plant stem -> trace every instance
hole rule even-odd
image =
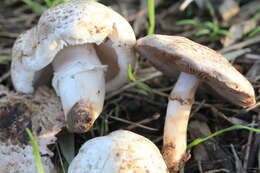
[[[228,128],[217,131],[214,133],[204,138],[198,138],[194,140],[194,141],[189,144],[188,143],[187,149],[190,149],[201,143],[206,141],[214,137],[229,131],[243,129],[251,131],[258,133],[260,133],[260,129],[257,129],[241,125],[233,125],[235,126],[228,127]]]
[[[36,163],[37,165],[38,173],[43,173],[45,172],[44,169],[41,159],[41,157],[38,147],[37,143],[35,138],[31,132],[28,128],[25,128],[25,130],[27,133],[32,144],[34,156],[35,156]]]
[[[154,34],[155,24],[155,1],[153,0],[148,0],[148,8],[149,20],[149,24],[148,35]]]

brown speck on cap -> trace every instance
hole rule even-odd
[[[169,75],[175,73],[176,69],[180,71],[195,75],[199,79],[204,82],[217,91],[220,95],[224,97],[231,102],[235,104],[243,107],[247,107],[255,104],[255,97],[254,90],[252,86],[249,81],[232,66],[222,55],[211,49],[205,46],[201,45],[186,38],[178,36],[156,35],[149,35],[137,41],[136,49],[142,56],[146,58],[158,69]]]

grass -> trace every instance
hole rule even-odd
[[[0,56],[0,64],[7,64],[10,60],[11,62],[11,56]]]
[[[37,167],[38,171],[38,173],[45,173],[43,165],[41,160],[41,156],[39,151],[36,139],[33,135],[31,131],[27,128],[25,128],[25,130],[27,133],[32,145],[33,149],[33,151]]]
[[[135,74],[134,76],[133,71],[131,66],[129,63],[128,68],[128,76],[131,81],[137,84],[139,88],[132,88],[130,91],[138,93],[144,95],[148,96],[150,94],[152,90],[149,86],[142,82],[136,79]]]
[[[44,0],[44,4],[39,3],[34,1],[35,0],[22,0],[22,1],[34,10],[37,14],[41,14],[49,8],[61,3],[71,1],[69,0]]]
[[[148,9],[149,21],[149,25],[148,32],[147,34],[149,35],[154,34],[155,26],[155,1],[153,0],[148,0]]]
[[[230,32],[228,30],[224,29],[222,29],[219,25],[215,23],[210,21],[202,22],[197,19],[185,19],[177,22],[176,25],[180,26],[183,25],[193,25],[198,31],[194,34],[197,38],[198,37],[205,35],[208,35],[210,37],[211,41],[214,41],[219,40],[221,35],[230,35]]]
[[[257,26],[256,28],[251,31],[248,35],[249,37],[253,37],[258,33],[260,32],[260,26]]]
[[[220,135],[226,132],[236,130],[243,129],[251,131],[258,133],[260,133],[260,129],[257,129],[241,125],[236,125],[229,127],[215,132],[208,136],[204,138],[198,138],[194,140],[194,141],[189,144],[188,144],[187,148],[190,149],[196,146],[201,143],[206,141],[212,138]]]

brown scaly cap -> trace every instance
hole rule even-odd
[[[178,36],[156,35],[150,35],[145,37],[138,40],[136,47],[137,51],[143,56],[151,61],[154,66],[168,75],[175,72],[172,72],[177,69],[182,72],[184,72],[195,75],[197,78],[206,83],[216,90],[220,95],[224,97],[231,102],[235,104],[243,107],[247,107],[255,104],[255,97],[254,90],[252,86],[248,80],[242,75],[220,54],[213,50],[205,46],[201,45],[186,38]]]

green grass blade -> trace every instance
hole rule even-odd
[[[203,22],[202,25],[208,27],[210,29],[215,30],[215,28],[218,28],[218,25],[214,24],[213,22],[207,21],[205,22]]]
[[[9,56],[0,56],[0,64],[5,64],[9,62],[10,60],[11,62],[11,58],[13,57]]]
[[[193,141],[189,144],[188,144],[187,148],[190,149],[197,145],[210,139],[214,137],[222,134],[229,131],[243,129],[251,131],[258,133],[260,133],[260,129],[257,129],[241,125],[235,125],[230,127],[217,131],[214,133],[204,138],[198,138]]]
[[[213,20],[213,23],[218,24],[218,21],[214,6],[213,5],[210,1],[206,1],[206,7],[208,10]]]
[[[136,82],[136,79],[132,71],[132,67],[129,63],[128,65],[128,76],[131,81]]]
[[[131,81],[136,83],[138,86],[144,90],[149,91],[147,92],[151,92],[151,88],[149,86],[142,82],[138,80],[137,80],[132,71],[132,68],[130,64],[128,64],[128,76]]]
[[[153,34],[154,34],[155,24],[155,1],[153,0],[148,0],[148,8],[149,22],[148,35]]]
[[[53,6],[57,5],[61,3],[71,1],[69,0],[53,0],[52,2],[52,6]],[[96,1],[97,1],[98,0],[96,0]]]
[[[53,6],[57,5],[63,2],[67,2],[64,0],[53,0],[52,5]]]
[[[52,2],[49,0],[44,0],[44,1],[48,7],[52,7],[53,6],[53,2]]]
[[[44,169],[41,159],[41,157],[38,147],[36,140],[36,139],[33,135],[31,131],[27,128],[25,128],[25,130],[27,133],[32,144],[34,156],[35,156],[35,160],[37,165],[38,173],[43,173],[45,172]]]
[[[203,29],[199,30],[199,31],[195,33],[195,36],[200,37],[198,36],[206,35],[210,34],[210,30],[208,29]]]
[[[32,1],[33,0],[22,0],[22,1],[33,9],[36,13],[41,14],[46,10],[47,10],[47,8],[40,4],[40,3]]]
[[[254,36],[259,32],[260,32],[260,26],[257,26],[256,28],[252,30],[249,34],[249,37],[253,37]]]
[[[231,32],[227,30],[221,29],[220,28],[217,32],[216,30],[217,34],[222,35],[226,35],[224,36],[228,35],[231,35]]]
[[[116,117],[119,117],[121,109],[120,111],[120,105],[119,104],[115,104],[115,107],[113,111],[113,115]]]
[[[181,20],[177,22],[176,23],[177,26],[186,25],[190,25],[199,26],[200,25],[200,21],[196,19],[184,19],[182,20]]]

